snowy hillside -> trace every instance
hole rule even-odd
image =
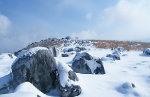
[[[92,42],[88,41],[84,41],[81,45],[79,42],[75,41],[70,41],[63,44],[62,45],[62,46],[58,48],[60,54],[57,58],[56,56],[55,58],[58,68],[58,74],[59,72],[61,77],[62,78],[60,78],[62,86],[65,86],[65,83],[68,77],[67,73],[64,72],[71,70],[72,70],[72,64],[74,61],[74,57],[78,54],[79,54],[78,59],[82,57],[79,53],[85,52],[89,54],[92,58],[92,60],[91,61],[83,59],[88,65],[90,70],[92,70],[92,73],[90,74],[76,73],[79,80],[78,82],[72,82],[80,86],[82,90],[80,95],[78,96],[81,97],[150,97],[150,56],[142,52],[144,51],[133,51],[135,50],[127,51],[128,50],[122,51],[124,50],[118,51],[116,48],[115,50],[107,49],[102,49],[94,47]],[[21,84],[15,89],[11,88],[10,90],[9,88],[9,93],[4,94],[0,94],[0,97],[42,97],[61,96],[60,92],[58,88],[56,88],[50,92],[45,94],[40,91],[30,83],[29,82],[25,82]],[[11,75],[10,74],[11,70],[11,66],[12,64],[16,58],[13,54],[1,54],[0,57],[0,92],[4,86],[8,84],[11,79]],[[92,68],[92,64],[96,64],[96,67],[98,64],[95,60],[97,59],[100,58],[104,67],[105,73],[106,74],[97,73],[99,74],[93,74],[94,70],[90,68]],[[106,57],[107,54],[116,55],[121,59],[117,60],[113,58],[115,57]],[[68,55],[64,57],[62,57],[63,55],[62,54]],[[116,49],[118,54],[114,53]],[[102,66],[101,64],[100,67]],[[94,69],[96,68],[95,66]]]

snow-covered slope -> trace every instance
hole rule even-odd
[[[143,51],[129,51],[121,52],[120,56],[122,60],[115,60],[115,61],[110,58],[106,58],[106,55],[109,54],[113,53],[112,50],[108,49],[99,49],[92,47],[88,47],[86,51],[87,52],[91,55],[97,57],[102,58],[102,60],[105,70],[106,74],[102,75],[103,74],[94,75],[96,74],[83,74],[77,73],[77,75],[79,79],[78,83],[81,87],[82,91],[81,95],[78,96],[80,97],[150,97],[150,56],[143,54]],[[16,89],[14,93],[2,95],[0,95],[0,97],[37,97],[37,94],[41,96],[41,97],[50,96],[60,96],[59,90],[57,93],[57,90],[51,92],[46,95],[37,90],[37,89],[30,84],[24,82],[21,86]],[[11,65],[15,59],[15,57],[12,59],[4,55],[2,55],[5,57],[0,56],[0,81],[5,75],[9,74]],[[62,61],[65,63],[62,65],[71,65],[71,62],[74,57],[76,53],[74,53],[68,57],[64,57],[58,56],[60,57],[55,57],[57,61],[58,60]],[[63,68],[69,70],[71,69],[69,68]],[[74,46],[71,46],[68,48],[73,47],[74,49]]]
[[[35,87],[30,83],[29,82],[25,82],[21,84],[15,89],[14,93],[6,94],[0,96],[2,97],[46,97],[48,96],[44,94]]]

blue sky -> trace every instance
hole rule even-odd
[[[67,36],[75,37],[79,37],[83,39],[95,39],[118,40],[141,41],[150,42],[150,26],[149,28],[150,22],[150,10],[149,3],[150,5],[150,0],[0,0],[0,45],[2,45],[0,48],[0,52],[13,52],[23,48],[24,47],[33,42],[39,41],[42,39],[53,37],[61,38]]]

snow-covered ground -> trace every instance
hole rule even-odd
[[[93,74],[83,74],[77,73],[77,75],[79,79],[78,84],[81,86],[82,92],[79,96],[80,97],[137,97],[150,97],[150,56],[146,55],[144,55],[142,51],[129,51],[121,52],[121,60],[114,60],[108,57],[105,56],[108,54],[112,54],[112,51],[109,49],[99,49],[92,47],[88,47],[87,51],[90,55],[101,58],[105,69],[106,74],[97,74],[99,75]],[[26,82],[18,86],[16,90],[11,93],[7,94],[0,95],[0,97],[28,97],[37,97],[37,93],[38,94],[43,97],[48,96],[59,96],[60,94],[55,91],[51,91],[54,93],[49,93],[46,95],[37,90],[32,84]],[[12,59],[7,55],[9,54],[1,54],[0,57],[0,88],[4,82],[5,81],[11,77],[7,76],[9,77],[6,76],[11,72],[11,65],[16,58],[14,55]],[[71,65],[73,59],[75,55],[76,54],[72,54],[68,57],[64,57],[58,56],[60,57],[55,57],[56,60],[60,60],[67,64]]]

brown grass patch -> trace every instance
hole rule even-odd
[[[124,41],[109,40],[89,40],[93,42],[94,42],[94,46],[98,48],[113,48],[122,47],[126,50],[144,50],[146,48],[150,47],[150,43],[142,42],[138,42]]]

